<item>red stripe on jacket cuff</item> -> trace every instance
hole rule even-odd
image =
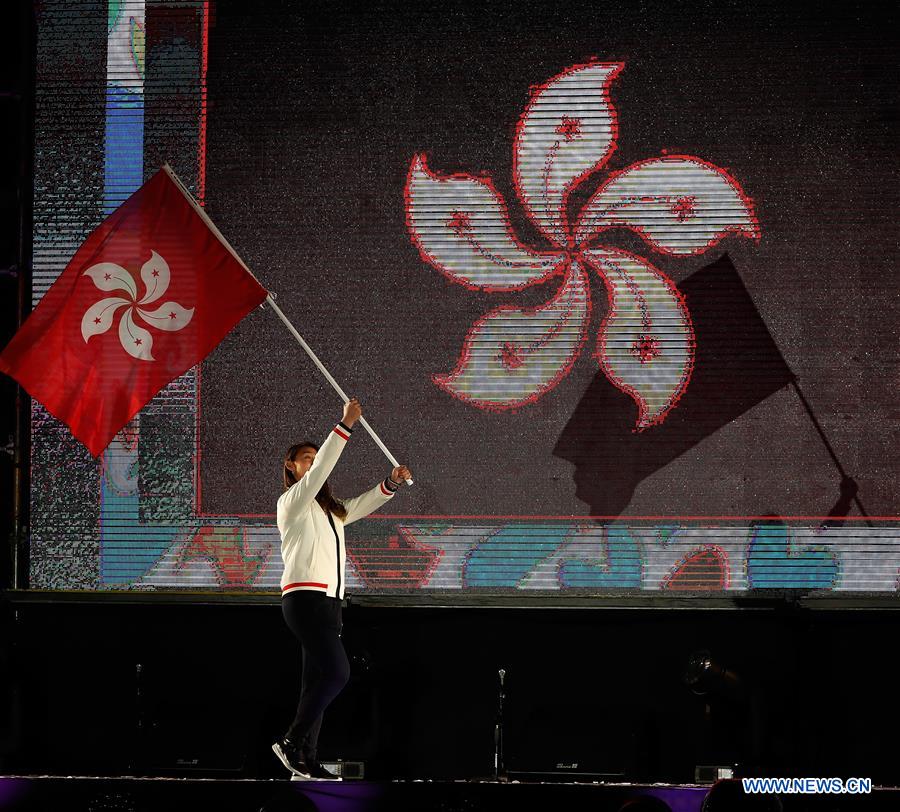
[[[346,441],[349,440],[350,435],[344,432],[340,427],[336,426],[333,431],[340,436],[340,437]]]
[[[378,484],[380,484],[380,488],[383,494],[387,496],[391,496],[396,492],[388,490],[385,486],[383,481]]]

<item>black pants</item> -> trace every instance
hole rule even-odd
[[[301,645],[303,658],[300,698],[295,718],[286,735],[288,739],[303,749],[308,758],[316,758],[317,743],[324,710],[341,691],[349,679],[349,664],[340,636],[342,626],[341,601],[316,591],[298,590],[284,596],[282,602],[283,615],[288,626]]]

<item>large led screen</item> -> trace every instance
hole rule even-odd
[[[809,16],[801,7],[771,3],[473,3],[128,2],[44,2],[38,11],[33,301],[38,301],[87,233],[167,161],[340,384],[363,402],[365,417],[414,478],[384,509],[348,529],[348,589],[358,594],[494,598],[525,593],[545,599],[686,591],[708,596],[772,589],[855,593],[897,591],[900,557],[896,488],[898,332],[896,126],[898,53],[887,6],[842,3]],[[200,366],[165,388],[95,461],[39,403],[33,407],[31,585],[57,589],[277,591],[282,566],[274,515],[285,449],[302,440],[322,441],[341,415],[341,401],[270,307],[250,314]],[[331,478],[337,496],[354,496],[390,473],[391,463],[359,427]]]

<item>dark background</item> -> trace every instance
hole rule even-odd
[[[29,301],[31,221],[32,140],[34,66],[33,62],[34,48],[31,4],[22,2],[5,3],[0,11],[0,121],[4,122],[0,130],[0,346],[4,346],[17,329],[21,297],[23,304]],[[27,488],[28,449],[27,398],[17,403],[17,385],[3,374],[0,378],[0,517],[0,536],[4,541],[0,564],[0,584],[7,584],[12,577],[14,537],[14,443],[17,409],[21,407],[24,429],[20,454],[24,476],[23,487]],[[23,549],[26,540],[19,527]],[[20,286],[20,276],[24,276],[25,286]]]
[[[882,398],[895,380],[895,345],[886,344],[891,329],[889,217],[893,216],[896,128],[892,14],[872,4],[838,7],[834,17],[768,8],[751,11],[690,16],[638,6],[617,14],[594,8],[595,41],[626,15],[634,27],[613,54],[584,43],[586,13],[562,12],[527,50],[524,36],[501,35],[503,17],[483,17],[488,33],[467,40],[487,63],[498,42],[519,63],[525,53],[534,71],[497,95],[462,68],[473,55],[458,47],[454,61],[387,95],[398,104],[414,90],[423,116],[418,145],[436,152],[446,137],[443,170],[488,168],[508,197],[511,124],[525,99],[525,82],[541,81],[583,54],[626,59],[643,42],[645,58],[630,63],[614,90],[623,136],[616,167],[653,153],[661,146],[682,147],[733,170],[757,202],[765,235],[761,245],[727,247],[788,362],[797,373],[848,467],[859,476],[871,512],[885,510],[895,481],[887,467],[896,409]],[[511,767],[540,770],[557,757],[586,759],[597,769],[619,769],[636,779],[691,781],[693,764],[758,758],[765,774],[866,776],[896,786],[896,678],[883,651],[897,637],[894,612],[805,610],[775,595],[769,607],[749,611],[434,609],[349,608],[345,618],[354,679],[333,709],[322,738],[323,756],[366,757],[371,777],[472,777],[490,773],[497,668],[509,670],[508,753]],[[4,772],[284,775],[267,748],[291,713],[300,666],[295,646],[268,596],[255,605],[152,602],[124,604],[95,592],[82,602],[0,594],[0,769]],[[273,464],[258,476],[260,493],[275,475],[281,444],[329,423],[307,400],[319,381],[262,313],[240,328],[261,345],[277,335],[276,352],[264,351],[236,385],[232,411],[273,418],[241,422],[240,432],[261,431],[228,466]],[[4,337],[14,331],[18,157],[29,167],[30,43],[15,14],[30,14],[30,4],[4,4],[0,36],[4,119],[23,125],[0,128],[2,187],[0,282]],[[211,187],[211,210],[245,207],[227,226],[262,277],[262,260],[288,282],[292,270],[272,235],[270,192],[253,184],[283,185],[282,200],[312,201],[304,217],[334,227],[343,211],[364,224],[363,210],[332,204],[324,168],[307,172],[306,198],[277,173],[256,175],[236,157],[229,168],[243,196]],[[680,682],[688,655],[707,648],[765,697],[759,748],[753,753],[743,713],[717,701],[704,728],[704,703]],[[784,391],[693,452],[732,452],[777,466],[800,464],[777,456],[777,432],[756,416],[788,397]],[[396,229],[384,239],[430,289],[460,331],[490,303],[442,286]],[[337,9],[325,6],[319,24],[330,47],[293,48],[331,84],[322,67],[366,73],[334,44],[349,40]],[[306,234],[304,274],[319,269],[317,296],[332,297],[323,268],[343,254],[348,275],[364,271],[350,246],[285,227],[278,238]],[[762,55],[719,96],[703,92],[717,62],[757,51]],[[458,85],[503,126],[466,124],[440,101]],[[339,349],[320,307],[303,309],[304,291],[282,282],[282,294],[320,330],[320,343]],[[228,383],[234,345],[204,380],[207,414],[226,420],[225,401],[214,411],[216,379]],[[441,433],[442,464],[467,464],[468,422],[455,434]],[[410,341],[428,372],[447,369],[457,349]],[[466,16],[451,6],[446,24],[429,35],[433,46],[448,47]],[[589,368],[532,408],[538,412],[570,387],[572,409],[593,376]],[[336,353],[336,372],[376,381],[354,354]],[[0,441],[12,433],[13,385],[3,378]],[[268,364],[297,388],[276,394],[257,382]],[[432,437],[435,418],[409,410],[409,436]],[[232,510],[250,478],[242,474],[218,492]],[[823,505],[833,503],[835,479],[820,454],[809,451],[823,465]],[[231,69],[250,71],[276,54],[276,42]],[[734,122],[722,109],[756,109],[759,123]],[[671,26],[695,36],[693,50],[669,42]],[[712,124],[729,131],[721,151],[702,134]],[[399,219],[400,200],[378,194],[366,206],[390,208]],[[358,470],[384,465],[359,442]],[[223,438],[235,425],[206,422],[207,439]],[[1,453],[3,494],[10,494],[11,455]],[[399,150],[396,163],[381,171],[402,179],[408,152]],[[343,174],[358,185],[369,176],[356,161]],[[669,68],[646,72],[654,53],[670,55]],[[212,155],[240,136],[221,127]],[[764,142],[780,133],[784,152],[772,159]],[[552,421],[554,442],[569,415],[559,405]],[[273,25],[267,31],[287,50],[291,32]],[[659,263],[680,280],[696,267]],[[803,293],[804,319],[785,307]],[[6,539],[13,501],[3,499],[2,514]],[[771,217],[775,189],[783,194],[779,219]],[[229,9],[219,6],[214,33],[227,23]],[[793,58],[794,74],[781,73],[781,56]],[[805,494],[813,473],[791,481]],[[779,129],[789,111],[796,117],[791,129]],[[793,415],[797,403],[788,399],[779,408]],[[759,164],[737,164],[750,150]],[[836,274],[819,288],[823,267]],[[866,315],[854,329],[848,311]],[[265,446],[266,429],[283,431]],[[377,278],[352,283],[368,291]],[[219,69],[229,56],[212,53]],[[501,80],[508,65],[495,57]],[[306,104],[307,119],[323,112]],[[780,92],[761,94],[762,81]]]
[[[838,3],[817,7],[769,2],[615,3],[368,3],[363,10],[334,3],[301,4],[265,0],[255,4],[217,2],[210,34],[208,211],[344,388],[360,397],[372,426],[418,481],[393,508],[401,513],[484,515],[825,515],[838,497],[839,476],[793,387],[752,393],[741,414],[717,413],[712,390],[683,417],[688,438],[662,438],[661,427],[631,436],[637,407],[602,376],[591,354],[606,306],[601,284],[592,279],[593,312],[586,346],[571,372],[553,391],[516,413],[491,414],[459,403],[430,382],[431,374],[451,371],[471,323],[500,304],[537,305],[556,293],[559,279],[513,294],[484,294],[453,284],[420,259],[404,225],[403,186],[411,157],[424,150],[434,171],[488,173],[509,205],[516,233],[528,244],[545,247],[514,196],[511,175],[513,129],[533,86],[590,57],[626,64],[610,90],[619,119],[619,145],[606,168],[611,172],[665,151],[698,156],[730,172],[754,201],[762,232],[760,243],[731,237],[698,258],[662,257],[625,230],[610,231],[608,243],[644,255],[679,283],[720,261],[730,262],[750,297],[750,312],[708,307],[719,340],[739,344],[744,321],[758,319],[771,335],[849,474],[858,480],[861,499],[869,515],[896,516],[897,370],[897,15],[894,3]],[[308,438],[320,441],[341,412],[337,398],[273,313],[255,312],[202,367],[202,510],[215,514],[270,514],[280,489],[280,459],[288,444]],[[351,495],[384,475],[389,465],[370,439],[357,437],[333,477],[339,494]],[[556,448],[568,425],[570,441],[595,443],[589,471]],[[720,391],[740,389],[744,372],[725,357]],[[579,477],[594,491],[615,490],[615,499],[586,499]],[[606,175],[603,170],[581,188],[576,207]]]

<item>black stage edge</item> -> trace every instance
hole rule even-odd
[[[364,762],[366,781],[474,779],[493,776],[499,669],[505,670],[503,753],[505,769],[520,776],[566,769],[638,784],[691,785],[698,765],[737,765],[739,775],[870,778],[874,786],[897,786],[896,753],[883,745],[885,723],[900,713],[895,671],[883,667],[884,640],[896,639],[899,614],[874,611],[813,611],[788,604],[750,611],[679,608],[530,608],[467,607],[463,610],[362,605],[353,600],[344,613],[344,642],[351,665],[351,681],[329,710],[319,744],[322,761]],[[284,771],[270,747],[295,713],[301,665],[299,649],[271,596],[244,596],[245,603],[156,600],[160,595],[135,595],[104,601],[20,600],[0,595],[0,775],[168,776],[186,779],[282,779]],[[702,651],[710,660],[709,676],[728,674],[728,682],[698,683],[693,667]]]
[[[544,812],[548,809],[599,812],[741,812],[745,810],[782,810],[786,812],[842,812],[854,810],[895,810],[900,802],[900,789],[875,787],[871,793],[860,795],[743,795],[738,781],[721,782],[714,787],[693,785],[587,784],[542,784],[477,781],[440,782],[436,781],[377,782],[351,781],[340,783],[243,780],[154,779],[40,776],[0,776],[0,812],[41,812],[52,809],[64,809],[68,812],[94,812],[98,810],[120,810],[127,812],[185,809],[214,809],[218,812],[359,812],[368,810],[466,812],[505,810]]]
[[[578,609],[641,610],[680,609],[692,611],[767,610],[799,609],[838,612],[899,610],[900,596],[896,591],[855,592],[852,596],[837,594],[831,590],[761,589],[737,595],[683,590],[676,595],[651,593],[645,590],[622,589],[606,594],[597,594],[595,590],[571,588],[549,601],[545,595],[529,595],[512,589],[509,594],[484,594],[472,589],[465,591],[395,592],[372,595],[360,594],[347,597],[347,606],[379,608],[402,607],[428,609],[520,609],[561,610]],[[274,592],[250,591],[211,591],[143,589],[94,591],[80,590],[0,589],[0,602],[13,607],[43,604],[132,604],[136,605],[185,604],[196,606],[228,605],[243,606],[259,605],[280,606],[281,596]]]

